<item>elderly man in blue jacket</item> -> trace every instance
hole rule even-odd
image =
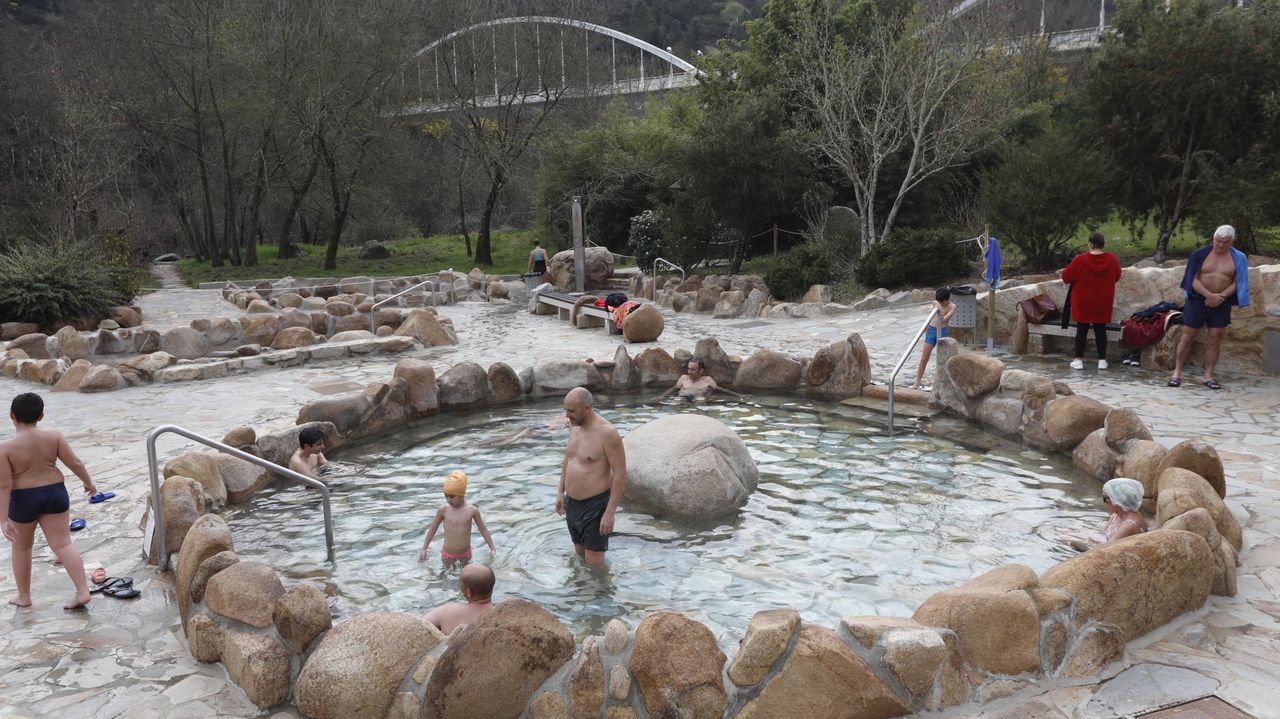
[[[1248,268],[1246,255],[1232,246],[1237,233],[1231,225],[1221,225],[1214,233],[1211,245],[1196,250],[1190,255],[1182,283],[1186,296],[1183,318],[1183,330],[1177,350],[1174,371],[1167,384],[1172,387],[1180,387],[1183,366],[1201,327],[1208,325],[1208,339],[1205,359],[1203,385],[1214,390],[1221,389],[1221,385],[1214,377],[1214,371],[1219,355],[1222,337],[1230,323],[1232,306],[1249,306]]]

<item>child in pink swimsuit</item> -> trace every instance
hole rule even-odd
[[[465,496],[468,479],[463,471],[454,471],[448,475],[444,483],[445,504],[439,507],[425,538],[419,557],[420,562],[426,560],[427,549],[439,527],[444,524],[444,540],[441,557],[446,564],[466,563],[472,556],[470,541],[472,521],[476,525],[492,553],[496,551],[495,545],[482,519],[478,508],[466,502]]]

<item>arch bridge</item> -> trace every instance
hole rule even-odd
[[[425,115],[461,109],[493,108],[513,104],[544,103],[572,97],[579,98],[654,92],[695,84],[702,73],[692,64],[663,49],[620,31],[586,21],[546,16],[521,16],[495,19],[461,28],[422,47],[400,68],[400,90],[407,103],[402,115]]]

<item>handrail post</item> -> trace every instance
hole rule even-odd
[[[212,439],[208,438],[176,425],[160,425],[149,432],[146,441],[151,490],[150,504],[155,522],[154,530],[157,534],[157,563],[161,571],[168,569],[168,549],[165,543],[163,510],[160,495],[159,467],[155,445],[159,436],[166,433],[173,433],[239,459],[249,462],[292,481],[319,491],[321,495],[328,561],[334,561],[334,541],[330,495],[327,485],[320,481]]]
[[[686,278],[685,270],[681,267],[661,257],[656,257],[654,263],[654,272],[655,278],[651,300],[656,302],[656,279],[658,275],[657,269],[660,263],[672,269],[678,270],[681,273],[682,285]]]
[[[887,407],[888,415],[889,433],[892,434],[894,429],[894,397],[896,377],[934,318],[939,313],[939,309],[935,306],[919,329],[901,357],[889,377]]]
[[[428,279],[381,301],[375,302],[370,308],[370,333],[375,332],[375,317],[377,308],[410,292],[434,281],[436,281]],[[434,307],[434,291],[432,294],[432,303]]]

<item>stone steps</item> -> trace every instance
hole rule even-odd
[[[895,387],[895,405],[907,404],[920,405],[924,406],[928,404],[930,392],[900,387]],[[888,395],[888,385],[868,385],[863,388],[863,396],[870,398],[887,401]]]
[[[894,413],[895,419],[910,418],[926,418],[933,417],[937,412],[924,405],[898,402],[896,392],[895,399]],[[888,412],[887,400],[865,396],[853,397],[841,401],[842,405],[861,408],[874,413],[887,416]]]

